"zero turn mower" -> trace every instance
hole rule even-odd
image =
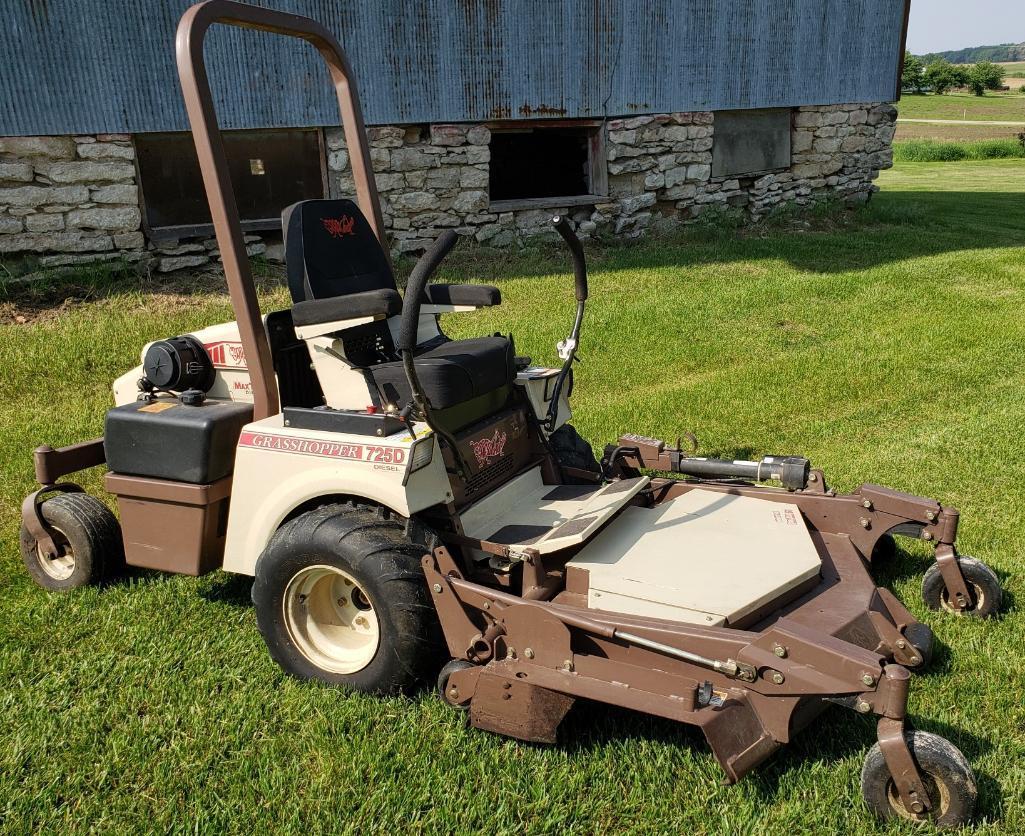
[[[569,401],[588,291],[584,253],[567,219],[552,219],[573,257],[577,309],[570,336],[557,347],[562,364],[548,369],[517,356],[509,336],[452,341],[439,328],[439,315],[500,304],[496,287],[428,283],[458,236],[446,231],[415,267],[402,298],[393,277],[357,92],[349,64],[332,34],[310,19],[223,0],[209,0],[187,10],[176,36],[179,71],[236,320],[144,346],[141,366],[117,379],[102,438],[34,453],[39,488],[23,504],[22,548],[27,569],[43,587],[58,590],[97,582],[123,564],[194,575],[218,568],[255,577],[252,594],[260,630],[274,659],[292,675],[370,692],[399,692],[437,674],[442,700],[467,712],[471,725],[524,740],[550,742],[576,698],[596,700],[699,726],[731,783],[755,768],[833,703],[878,718],[878,741],[865,759],[861,791],[876,814],[957,826],[971,816],[977,788],[970,766],[951,742],[910,728],[906,715],[911,673],[928,665],[934,637],[888,590],[875,586],[868,569],[898,535],[929,541],[936,552],[922,589],[928,607],[982,618],[1000,608],[1000,582],[984,564],[956,553],[958,511],[939,502],[871,484],[838,495],[804,457],[769,455],[756,462],[697,459],[656,439],[624,434],[598,458],[569,424]],[[204,35],[214,22],[274,32],[311,42],[327,62],[340,107],[356,188],[355,200],[307,200],[287,208],[282,219],[292,308],[260,315],[203,60]],[[121,520],[63,476],[104,463]]]

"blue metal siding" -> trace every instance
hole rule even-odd
[[[263,4],[317,18],[337,34],[355,68],[367,121],[372,124],[493,120],[497,118],[592,117],[657,112],[751,108],[889,100],[896,89],[904,0],[264,0]],[[187,128],[174,65],[174,29],[189,0],[5,0],[0,38],[0,135],[167,131]],[[290,39],[217,27],[208,36],[207,59],[223,128],[247,128],[338,124],[326,74],[312,48]]]

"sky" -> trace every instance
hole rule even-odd
[[[907,46],[912,53],[919,54],[993,44],[1025,42],[1025,0],[977,0],[967,3],[963,0],[912,0]]]

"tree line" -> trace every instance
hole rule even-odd
[[[983,96],[987,90],[998,90],[1002,88],[1006,73],[1003,67],[989,61],[981,61],[971,65],[956,65],[943,58],[937,58],[925,63],[919,57],[906,52],[902,77],[902,90],[921,93],[928,89],[941,96],[953,88],[969,88],[976,96]]]

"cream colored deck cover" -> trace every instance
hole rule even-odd
[[[589,607],[596,609],[670,619],[704,625],[732,624],[819,573],[821,562],[797,506],[697,489],[654,508],[628,507],[568,564],[589,572]]]

